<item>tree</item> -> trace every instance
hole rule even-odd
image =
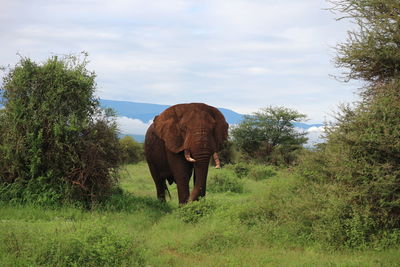
[[[126,164],[132,163],[136,163],[143,160],[144,158],[144,149],[142,144],[140,144],[134,140],[135,139],[130,136],[125,136],[119,140],[122,152],[121,151],[122,154],[121,159],[122,157],[122,162]]]
[[[350,19],[358,25],[358,29],[350,31],[346,42],[337,46],[338,55],[336,59],[337,66],[346,68],[350,71],[344,75],[347,80],[354,79],[360,79],[366,81],[368,84],[369,91],[373,90],[373,86],[387,82],[400,74],[400,2],[397,0],[335,0],[330,2],[333,4],[332,10],[335,12],[340,12],[342,16],[340,19]]]
[[[341,201],[340,208],[336,206],[333,217],[339,218],[335,225],[335,236],[339,236],[348,247],[364,247],[380,240],[387,245],[399,244],[398,234],[400,229],[400,107],[400,2],[396,0],[338,0],[331,1],[334,5],[333,10],[345,13],[342,18],[347,18],[356,22],[358,29],[349,32],[347,43],[339,44],[337,48],[338,54],[336,61],[338,67],[344,67],[349,69],[345,80],[357,79],[365,82],[361,95],[361,100],[352,107],[343,105],[332,126],[327,128],[326,143],[311,156],[312,160],[303,166],[303,173],[307,180],[328,185],[326,194],[334,196]],[[329,205],[335,206],[336,201],[332,201]]]
[[[233,140],[237,147],[246,155],[251,158],[259,159],[264,161],[271,162],[274,151],[277,151],[279,146],[281,151],[287,150],[285,154],[298,149],[307,141],[306,133],[297,131],[292,122],[298,122],[305,119],[307,116],[296,111],[283,107],[267,107],[253,114],[254,115],[245,116],[244,120],[235,128],[232,131]]]
[[[86,69],[86,58],[82,60],[74,55],[61,58],[54,56],[42,64],[38,64],[27,58],[23,58],[4,78],[1,90],[3,94],[4,109],[1,114],[0,147],[0,195],[3,200],[17,199],[21,201],[50,202],[54,203],[66,200],[78,199],[88,203],[101,199],[110,193],[111,188],[116,182],[116,169],[119,163],[119,146],[115,121],[110,117],[110,113],[100,109],[98,100],[94,97],[95,85],[95,74]]]

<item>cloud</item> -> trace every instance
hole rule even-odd
[[[117,117],[116,121],[122,134],[130,134],[145,135],[146,132],[149,126],[151,125],[152,121],[150,121],[147,123],[142,122],[141,120],[128,118],[129,117]]]
[[[13,64],[17,61],[16,52],[40,62],[52,54],[76,53],[83,50],[89,52],[89,68],[97,71],[98,96],[108,99],[164,104],[172,104],[186,102],[205,102],[212,105],[229,108],[241,113],[250,113],[268,105],[284,105],[306,113],[312,121],[321,122],[334,104],[354,99],[352,92],[355,86],[340,84],[327,75],[338,73],[331,64],[332,46],[345,38],[348,24],[334,21],[332,14],[325,10],[326,0],[290,0],[284,1],[262,0],[203,0],[155,0],[150,3],[146,0],[78,0],[53,1],[49,0],[27,1],[5,1],[0,14],[0,34],[3,38],[0,54],[0,64]]]
[[[309,146],[313,146],[319,143],[321,143],[325,141],[324,136],[325,131],[325,127],[324,126],[316,127],[314,126],[307,129],[307,134],[308,140],[307,145]]]
[[[321,133],[325,132],[325,126],[315,127],[317,126],[313,126],[307,129],[308,134],[309,133]]]

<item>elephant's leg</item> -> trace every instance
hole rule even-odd
[[[184,181],[177,183],[178,195],[179,200],[179,204],[184,204],[188,202],[189,196],[189,183]]]
[[[189,181],[192,174],[192,164],[186,161],[183,155],[183,152],[177,154],[170,152],[167,153],[168,162],[170,167],[170,171],[171,171],[177,185],[178,192],[179,204],[184,204],[188,202],[189,196]]]
[[[166,201],[165,194],[166,188],[166,184],[165,179],[162,178],[160,174],[157,170],[156,166],[153,164],[149,163],[149,169],[156,187],[157,194],[157,198],[161,201],[165,202]]]

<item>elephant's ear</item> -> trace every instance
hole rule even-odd
[[[229,126],[225,119],[225,118],[221,112],[216,108],[215,107],[211,107],[212,113],[213,113],[216,124],[214,132],[215,136],[216,144],[217,151],[221,150],[224,143],[227,139],[228,135],[228,130]]]
[[[178,119],[174,107],[170,107],[164,111],[158,116],[155,118],[154,123],[155,130],[158,137],[162,139],[165,143],[166,147],[172,152],[177,153],[183,150],[183,146],[184,140],[181,134],[179,127]]]

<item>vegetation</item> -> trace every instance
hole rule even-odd
[[[337,46],[338,55],[336,59],[337,66],[346,68],[350,71],[344,75],[347,80],[354,79],[367,81],[368,85],[369,91],[374,91],[374,85],[385,83],[399,76],[400,62],[400,51],[398,45],[400,42],[399,27],[400,23],[400,3],[396,0],[334,0],[330,1],[333,5],[332,10],[340,13],[343,19],[349,19],[353,21],[358,25],[357,29],[349,31],[349,36],[347,42]]]
[[[4,100],[4,109],[1,113],[0,148],[0,199],[9,201],[51,204],[78,199],[86,203],[100,200],[109,194],[117,179],[115,170],[118,166],[120,153],[117,135],[116,126],[112,119],[111,112],[100,110],[98,100],[94,97],[95,83],[95,75],[86,69],[86,61],[73,56],[66,57],[61,59],[56,56],[39,65],[27,58],[22,58],[18,64],[5,76],[1,90]]]
[[[350,32],[348,41],[338,46],[339,55],[336,60],[338,66],[349,68],[346,79],[361,79],[366,83],[361,92],[361,101],[353,107],[343,106],[334,123],[327,128],[327,142],[305,158],[299,166],[300,173],[313,188],[325,188],[325,193],[328,198],[325,203],[333,211],[326,219],[330,226],[327,237],[333,243],[340,241],[347,246],[359,248],[375,246],[397,246],[400,242],[400,154],[399,148],[400,132],[399,107],[400,99],[400,63],[398,46],[399,42],[400,14],[398,1],[386,0],[358,1],[344,0],[334,2],[334,9],[345,13],[344,17],[352,19],[360,26],[358,30]]]
[[[121,159],[122,163],[129,164],[137,163],[144,160],[144,151],[143,144],[141,144],[137,142],[130,136],[126,135],[119,140],[121,148]]]
[[[245,155],[247,159],[257,160],[266,163],[271,163],[277,165],[289,165],[296,159],[295,152],[301,149],[303,144],[307,142],[306,133],[297,131],[292,123],[304,120],[306,116],[295,111],[284,107],[267,107],[257,112],[250,116],[245,116],[244,120],[235,128],[231,131],[233,141],[241,152]]]
[[[396,266],[400,260],[400,249],[397,245],[385,250],[393,237],[375,241],[375,248],[348,249],[341,239],[335,239],[335,225],[339,219],[335,217],[335,209],[340,208],[342,201],[331,194],[325,194],[330,185],[316,183],[312,188],[295,174],[285,171],[276,171],[274,176],[256,180],[249,176],[238,178],[227,168],[220,170],[210,169],[210,180],[223,171],[229,173],[231,179],[238,179],[242,184],[243,192],[213,192],[210,184],[206,199],[178,208],[176,186],[169,187],[172,197],[166,204],[158,201],[155,196],[155,187],[145,163],[134,164],[121,168],[121,191],[116,192],[112,198],[89,211],[67,206],[52,208],[1,203],[0,216],[0,261],[3,266],[202,266],[369,266]],[[356,235],[356,229],[349,228],[348,232]]]
[[[154,185],[145,162],[125,166],[119,171],[120,187],[113,187],[120,150],[126,140],[118,143],[114,125],[107,113],[99,111],[97,102],[93,97],[94,75],[86,71],[85,64],[54,57],[41,66],[24,58],[6,77],[4,84],[5,109],[0,113],[0,162],[0,262],[6,266],[275,266],[398,266],[400,261],[400,98],[398,39],[400,5],[395,0],[336,0],[333,7],[358,23],[360,30],[351,32],[348,42],[338,46],[337,65],[349,68],[346,79],[361,79],[366,82],[361,95],[361,101],[353,107],[343,106],[334,124],[327,126],[327,141],[312,151],[299,149],[306,140],[304,134],[295,132],[292,122],[304,119],[304,115],[285,108],[268,108],[248,117],[232,132],[233,138],[222,157],[233,158],[235,146],[248,158],[259,160],[225,165],[222,170],[210,169],[206,198],[178,208],[176,186],[170,186],[172,201],[163,203],[156,200]],[[39,205],[45,203],[56,203],[67,196],[86,199],[105,195],[110,194],[110,198],[95,203],[89,211],[69,205]],[[279,168],[264,163],[285,166],[297,159],[297,168]],[[127,144],[124,157],[130,153]]]

